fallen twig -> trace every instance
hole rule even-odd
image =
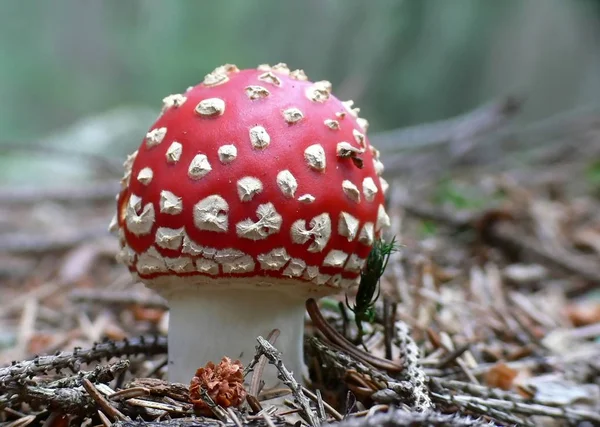
[[[12,186],[8,187],[0,187],[0,204],[32,203],[38,203],[41,201],[48,201],[66,203],[72,203],[77,202],[90,203],[100,201],[114,200],[115,195],[119,190],[119,183],[114,179],[87,183],[75,186],[63,187],[16,187]]]
[[[381,412],[365,417],[350,417],[339,423],[333,424],[329,424],[325,427],[406,427],[419,426],[442,427],[476,427],[493,426],[493,424],[486,422],[481,419],[475,419],[470,417],[458,415],[447,415],[429,411],[425,412],[409,412],[398,409],[392,409],[386,412]]]
[[[21,253],[42,253],[52,251],[58,251],[67,249],[87,241],[107,236],[109,235],[106,223],[98,225],[88,225],[83,228],[72,229],[59,235],[54,234],[44,235],[18,232],[0,234],[0,252]]]
[[[600,414],[589,411],[565,407],[559,408],[538,404],[519,402],[490,398],[483,398],[465,395],[450,395],[446,396],[436,393],[432,393],[436,400],[448,404],[456,404],[471,409],[476,406],[482,409],[480,413],[485,414],[485,411],[493,410],[527,415],[529,416],[534,415],[547,416],[557,418],[567,419],[574,422],[591,421],[589,422],[600,423]]]
[[[125,291],[109,291],[102,289],[75,289],[70,292],[69,296],[74,302],[81,303],[86,303],[103,304],[112,306],[117,305],[137,305],[152,308],[168,309],[168,305],[164,299],[158,295],[154,294],[143,294],[139,292]]]
[[[128,418],[120,411],[113,406],[96,388],[93,383],[86,378],[82,378],[82,384],[85,389],[88,393],[101,409],[103,413],[109,417],[113,421],[120,420],[124,420]]]
[[[92,348],[84,350],[76,349],[72,352],[60,352],[55,355],[41,356],[28,360],[13,363],[11,366],[0,368],[0,386],[4,386],[9,382],[21,382],[28,378],[53,370],[70,369],[74,372],[78,372],[81,364],[100,360],[139,354],[143,354],[149,356],[167,353],[167,338],[162,336],[132,338],[121,341],[111,341],[95,344]]]
[[[254,368],[252,377],[248,391],[248,394],[254,397],[257,397],[260,391],[260,385],[264,368],[268,360],[263,354]],[[273,345],[275,345],[276,341],[280,334],[280,331],[277,329],[273,329],[267,337],[267,340]]]
[[[295,401],[300,407],[302,412],[311,426],[316,427],[320,426],[320,420],[310,406],[310,402],[306,397],[300,385],[293,376],[285,367],[282,361],[280,352],[261,336],[257,337],[258,344],[257,349],[257,353],[247,369],[252,369],[258,362],[262,355],[266,356],[270,363],[277,367],[279,374],[278,376],[284,384],[290,388]]]
[[[450,119],[378,133],[371,137],[373,144],[386,153],[402,150],[408,150],[421,149],[443,144],[453,141],[464,140],[469,140],[490,132],[498,128],[519,112],[522,101],[513,96],[508,96],[499,101],[487,103],[465,114]]]

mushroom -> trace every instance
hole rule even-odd
[[[280,332],[277,344],[286,366],[300,376],[303,371],[303,330],[306,298],[335,294],[355,285],[375,239],[390,222],[384,207],[385,182],[380,176],[384,169],[366,135],[367,121],[358,117],[358,109],[333,97],[329,81],[309,82],[302,70],[291,71],[283,64],[240,70],[231,64],[220,67],[205,77],[204,81],[183,93],[166,97],[161,115],[148,131],[138,150],[128,157],[112,229],[117,232],[121,248],[117,257],[138,279],[167,299],[170,309],[168,378],[174,382],[188,382],[198,367],[226,356],[249,363],[255,352],[256,336],[265,336],[276,327]],[[277,384],[275,368],[266,369],[263,377],[267,387]]]

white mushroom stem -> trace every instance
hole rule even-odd
[[[172,294],[167,297],[170,309],[168,338],[169,352],[168,377],[171,382],[189,384],[196,370],[212,360],[216,365],[225,355],[233,360],[239,359],[245,367],[254,358],[257,336],[266,337],[275,327],[281,332],[274,346],[282,353],[283,361],[288,370],[293,371],[296,380],[301,383],[304,367],[303,363],[304,299],[290,296],[281,291],[263,289],[241,290],[219,290],[199,288]],[[266,388],[277,386],[280,382],[277,378],[277,372],[274,366],[267,365],[262,376]]]

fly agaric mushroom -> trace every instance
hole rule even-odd
[[[255,352],[256,338],[276,328],[281,331],[277,343],[287,367],[300,375],[303,370],[304,303],[307,298],[334,294],[355,285],[374,241],[390,222],[384,208],[385,181],[380,176],[384,168],[366,136],[367,121],[358,117],[358,109],[333,97],[329,81],[309,82],[302,70],[290,71],[285,64],[241,70],[230,64],[218,68],[184,93],[165,97],[162,113],[149,130],[138,150],[128,157],[112,229],[118,232],[121,249],[116,258],[143,282],[166,299],[170,308],[168,377],[173,382],[188,382],[199,365],[229,357],[250,361]],[[275,370],[266,370],[263,377],[267,386],[276,384]]]

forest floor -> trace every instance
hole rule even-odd
[[[345,295],[321,299],[306,320],[305,354],[311,378],[304,378],[305,388],[290,386],[287,414],[296,414],[308,425],[385,426],[431,425],[436,426],[513,425],[533,426],[600,426],[600,165],[562,174],[559,162],[537,171],[532,179],[496,171],[437,180],[417,189],[405,187],[403,179],[391,176],[388,197],[392,226],[387,237],[395,236],[400,249],[392,255],[381,281],[373,322],[364,322],[366,351],[356,343],[357,330],[352,312],[344,306]],[[124,267],[116,262],[117,240],[106,231],[113,212],[116,180],[83,188],[0,193],[0,423],[2,427],[88,425],[141,426],[284,425],[283,409],[260,404],[254,394],[242,408],[213,407],[208,416],[199,416],[190,400],[189,385],[169,384],[165,379],[168,310],[162,299],[132,279]],[[277,361],[277,353],[266,340],[258,348],[268,361]],[[594,143],[600,146],[599,132]]]

